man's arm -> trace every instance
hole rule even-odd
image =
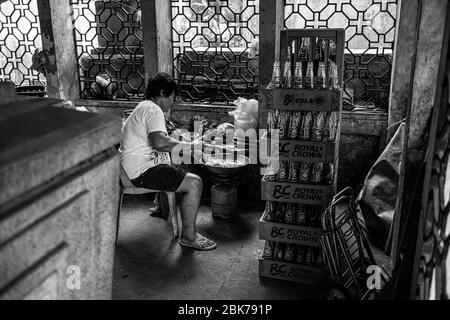
[[[198,141],[190,143],[191,142],[185,142],[179,141],[167,135],[165,132],[158,131],[156,132],[152,132],[149,134],[149,138],[153,147],[158,151],[163,152],[171,152],[173,148],[177,145],[178,145],[182,148],[184,148],[188,149],[193,148],[195,144],[200,144],[202,143]]]

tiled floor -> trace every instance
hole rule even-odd
[[[265,242],[258,239],[258,223],[262,210],[261,206],[241,206],[239,215],[230,220],[213,219],[208,205],[203,203],[197,219],[199,231],[217,242],[218,248],[208,252],[200,252],[180,247],[178,243],[171,241],[170,229],[166,220],[149,216],[147,211],[151,201],[146,195],[125,196],[121,214],[119,244],[116,249],[113,294],[113,299],[172,299],[176,300],[191,299],[226,299],[254,299],[258,300],[273,299],[325,299],[324,288],[258,277],[258,259]]]

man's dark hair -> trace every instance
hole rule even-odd
[[[161,94],[165,97],[169,97],[173,93],[177,96],[177,84],[168,73],[158,73],[158,74],[151,76],[148,81],[146,89],[146,99],[158,98]]]

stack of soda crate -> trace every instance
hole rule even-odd
[[[263,253],[259,260],[259,272],[260,276],[318,285],[326,284],[328,276],[319,238],[322,233],[320,222],[322,214],[336,192],[337,184],[338,150],[340,135],[345,34],[343,29],[308,29],[294,30],[281,30],[280,41],[280,61],[275,61],[270,89],[268,105],[268,134],[263,138],[270,140],[269,145],[275,141],[271,135],[271,130],[278,130],[278,141],[271,153],[273,159],[269,163],[261,183],[262,199],[267,201],[265,210],[259,222],[259,233],[260,239],[266,240]]]

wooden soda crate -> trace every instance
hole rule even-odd
[[[316,285],[326,285],[329,280],[329,275],[327,269],[311,266],[307,266],[273,260],[266,260],[261,257],[259,259],[259,273],[260,277],[265,277],[307,284]]]
[[[313,227],[271,222],[264,221],[261,216],[259,223],[259,239],[268,240],[277,242],[290,243],[298,245],[310,246],[317,247],[321,247],[319,239],[323,232],[322,228]]]
[[[286,88],[284,89],[274,89],[268,96],[268,98],[273,97],[273,104],[267,104],[268,109],[290,110],[297,111],[324,111],[328,112],[335,111],[340,111],[340,107],[342,102],[342,90],[320,89],[298,89]]]
[[[315,163],[313,162],[324,163],[334,163],[336,158],[336,152],[337,146],[336,142],[322,142],[310,141],[294,140],[280,139],[278,147],[278,155],[281,161],[282,160],[304,162]],[[267,133],[261,136],[260,143],[267,146],[270,144],[267,140]],[[276,143],[274,146],[277,147]]]
[[[267,181],[263,179],[261,182],[261,190],[262,200],[293,203],[301,203],[309,205],[328,205],[336,192],[336,183],[333,185],[318,185],[306,184],[290,183],[271,181]]]

